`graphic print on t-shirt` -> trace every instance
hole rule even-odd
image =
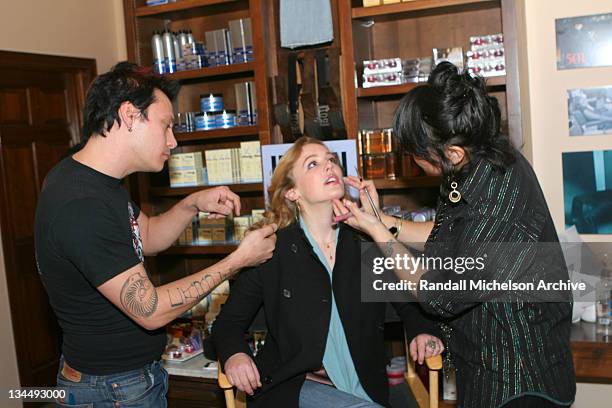
[[[139,226],[137,221],[134,215],[134,211],[132,207],[131,203],[128,203],[128,210],[131,229],[133,246],[136,254],[142,263],[144,261],[142,243]]]

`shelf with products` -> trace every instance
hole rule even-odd
[[[499,5],[499,0],[414,0],[412,1],[368,7],[356,7],[352,9],[351,15],[353,19],[373,18],[382,16],[387,17],[391,15],[425,12],[432,12],[443,13],[448,12],[448,8],[454,8],[454,11],[462,11],[470,8],[479,7],[487,7]]]
[[[424,84],[422,83],[406,83],[398,85],[383,86],[366,88],[358,88],[357,93],[357,98],[373,98],[390,96],[403,95],[405,94],[417,86]],[[488,89],[495,90],[505,87],[505,76],[500,76],[498,77],[492,77],[486,78],[485,77]]]
[[[343,110],[348,133],[361,139],[365,132],[391,128],[395,111],[402,96],[426,80],[434,55],[433,50],[461,47],[464,57],[470,49],[471,63],[478,58],[499,58],[497,43],[488,54],[475,54],[478,43],[469,37],[503,34],[503,50],[501,54],[505,60],[505,75],[485,77],[489,93],[498,99],[504,125],[507,129],[515,146],[522,145],[519,83],[516,43],[516,30],[517,0],[419,0],[362,8],[362,0],[339,0],[339,22],[342,52],[341,57],[343,93]],[[382,205],[399,207],[406,212],[435,207],[439,193],[438,189],[442,181],[439,177],[417,176],[416,164],[406,155],[399,154],[385,162],[373,142],[374,149],[371,153],[364,149],[363,164],[368,160],[363,173],[395,173],[396,179],[374,179]],[[363,88],[362,82],[403,82],[416,76],[420,82],[406,82],[394,85]],[[500,36],[492,36],[491,40],[497,42]],[[471,65],[485,71],[485,66]],[[371,163],[378,166],[372,172]]]
[[[344,86],[343,101],[348,134],[356,134],[361,129],[389,128],[401,96],[418,86],[419,82],[366,88],[361,87],[364,61],[369,61],[366,68],[373,73],[379,67],[373,60],[393,59],[403,65],[407,60],[422,61],[432,57],[432,50],[461,47],[464,56],[473,45],[469,38],[490,34],[503,34],[503,47],[502,54],[505,59],[505,75],[485,78],[490,94],[498,99],[502,113],[502,121],[507,123],[512,141],[517,146],[522,143],[518,65],[516,54],[516,30],[514,18],[517,12],[516,0],[421,0],[361,8],[362,1],[340,1],[340,31],[342,43],[342,81]],[[384,75],[384,79],[376,77],[371,80],[392,80]],[[402,66],[407,76],[406,66]]]
[[[180,71],[170,74],[165,74],[168,78],[181,81],[196,79],[204,79],[202,78],[212,79],[228,77],[237,77],[246,76],[250,73],[251,77],[254,70],[254,62],[243,62],[213,67],[207,67],[195,70],[188,70]]]

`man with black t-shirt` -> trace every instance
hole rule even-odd
[[[97,406],[166,406],[167,376],[159,361],[166,342],[164,326],[196,304],[217,285],[243,267],[260,264],[271,257],[275,243],[275,224],[249,233],[234,252],[216,264],[182,279],[157,287],[153,285],[143,263],[143,256],[155,254],[169,247],[199,211],[209,212],[213,218],[240,213],[240,199],[226,187],[216,187],[191,194],[164,213],[153,217],[146,216],[130,199],[120,180],[137,171],[156,172],[162,169],[176,143],[172,130],[173,120],[172,100],[178,91],[178,85],[131,63],[118,63],[111,71],[96,78],[88,91],[84,111],[83,147],[72,156],[65,158],[49,172],[39,199],[36,215],[36,254],[39,272],[63,332],[62,354],[58,376],[58,386],[67,389],[66,398],[57,403],[66,405],[93,404]]]

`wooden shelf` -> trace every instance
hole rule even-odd
[[[489,88],[505,87],[506,85],[506,76],[498,76],[494,77],[491,77],[485,78],[488,89]]]
[[[417,86],[424,83],[405,83],[398,85],[382,86],[366,88],[358,88],[357,93],[357,98],[371,98],[385,96],[405,94]]]
[[[258,135],[258,126],[254,125],[255,126],[238,126],[226,129],[215,129],[200,131],[174,133],[175,137],[178,142],[184,142],[206,140],[213,139],[236,138],[240,138],[248,136]]]
[[[424,84],[424,81],[419,83],[406,83],[398,85],[382,86],[367,88],[357,88],[357,98],[373,98],[398,95],[403,95],[418,86]],[[500,76],[498,77],[493,77],[485,78],[488,89],[494,88],[505,87],[506,81],[506,76]]]
[[[489,6],[496,6],[500,4],[500,0],[414,0],[414,1],[383,5],[371,7],[358,7],[352,9],[352,18],[356,19],[404,13],[411,13],[423,11],[434,11],[438,9],[443,9],[449,7],[474,6],[480,5]]]
[[[152,196],[163,197],[178,197],[185,196],[203,189],[211,188],[217,186],[207,185],[201,185],[203,186],[185,187],[150,187],[149,191]],[[239,193],[263,193],[263,183],[244,183],[242,184],[230,184],[226,185],[234,192]]]
[[[234,251],[238,245],[237,243],[217,243],[219,244],[193,245],[178,245],[172,246],[165,251],[162,252],[163,255],[208,255],[212,254],[216,255],[221,254],[228,254]]]
[[[440,177],[424,176],[419,176],[415,177],[408,177],[397,179],[373,179],[375,185],[378,190],[395,190],[416,188],[429,187],[436,187],[440,185],[441,181]]]
[[[173,80],[185,80],[203,78],[234,76],[241,74],[253,74],[255,67],[255,62],[248,62],[246,63],[241,63],[212,67],[203,68],[196,70],[179,71],[171,74],[167,74],[166,77]]]
[[[203,7],[227,3],[237,2],[239,0],[177,0],[176,2],[172,3],[154,6],[146,6],[138,7],[134,10],[137,17],[148,16],[157,16],[177,11],[187,10],[198,7]]]

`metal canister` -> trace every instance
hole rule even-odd
[[[174,32],[175,33],[172,33],[174,49],[174,54],[176,59],[178,60],[182,55],[181,49],[180,46],[178,33]]]
[[[185,116],[186,130],[188,132],[196,131],[195,130],[195,112],[186,112]]]
[[[174,37],[170,31],[165,30],[162,36],[163,49],[165,58],[165,63],[166,73],[172,73],[176,72],[177,68],[176,61],[176,57],[174,51]]]
[[[223,94],[219,94],[200,95],[200,106],[202,112],[212,112],[223,111],[224,107],[223,98]]]
[[[155,72],[162,75],[166,73],[165,71],[164,50],[163,45],[162,38],[159,32],[155,31],[153,34],[152,39],[153,64],[153,68]]]
[[[181,30],[178,32],[178,36],[179,46],[181,49],[182,50],[184,46],[188,44],[189,43],[188,38],[188,36],[186,30]],[[181,55],[183,55],[182,52],[181,50]]]
[[[195,39],[194,39],[192,31],[189,29],[190,30],[186,30],[187,40],[188,43],[195,43]]]
[[[208,130],[216,128],[216,113],[210,112],[200,112],[195,115],[195,127],[196,131],[204,130]]]
[[[224,111],[215,115],[216,119],[216,128],[230,128],[236,126],[236,110],[222,110]]]

